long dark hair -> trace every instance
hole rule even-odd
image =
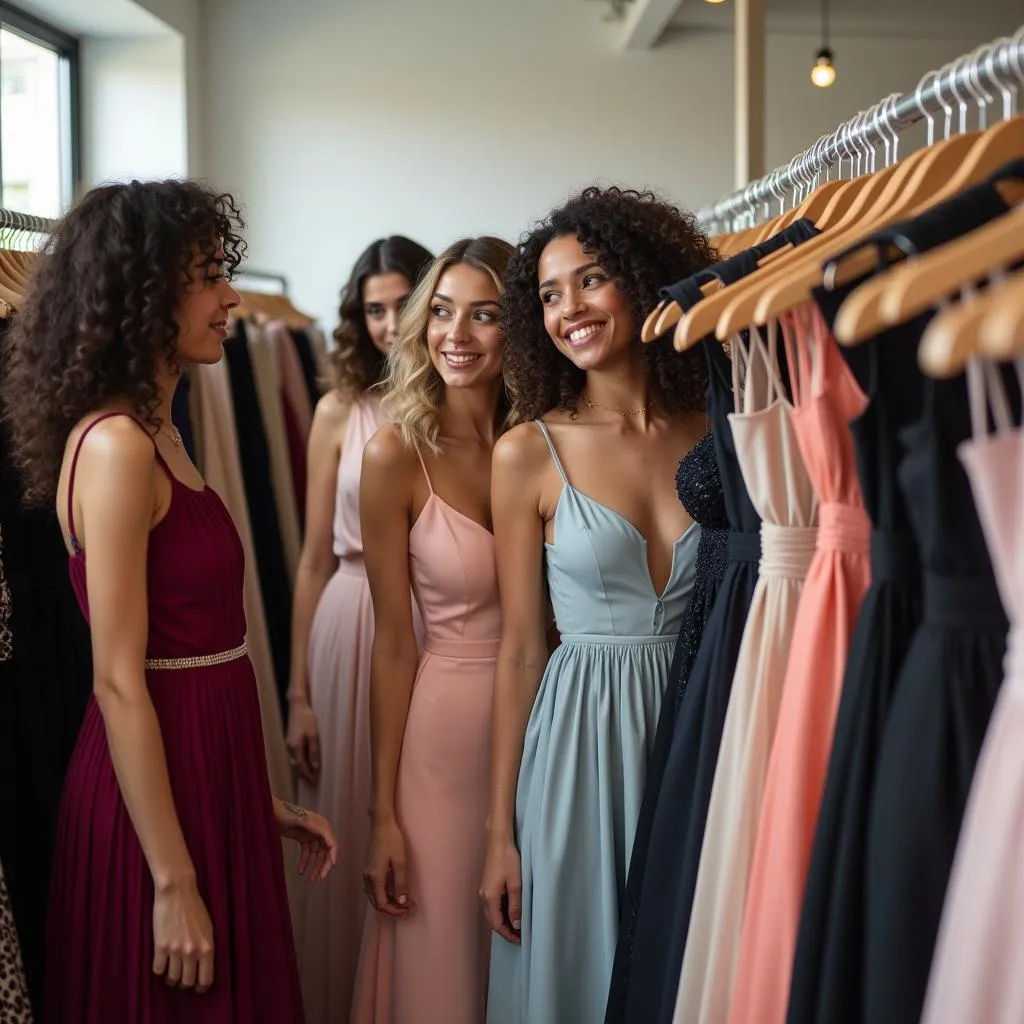
[[[332,385],[346,398],[354,398],[383,379],[387,359],[375,346],[366,327],[363,300],[363,286],[368,277],[388,273],[401,273],[413,289],[433,258],[432,254],[421,245],[403,236],[396,235],[374,241],[360,256],[353,267],[348,281],[341,292],[338,325],[333,334],[336,344],[331,354],[333,373]]]
[[[659,289],[715,262],[714,249],[693,218],[649,192],[591,186],[571,198],[522,239],[508,268],[502,316],[505,329],[505,377],[513,396],[513,420],[520,421],[536,418],[554,409],[575,410],[586,374],[559,352],[546,331],[538,289],[538,263],[544,247],[556,237],[573,236],[611,276],[627,299],[638,339],[645,316],[657,302]],[[669,336],[642,347],[642,354],[659,407],[670,413],[704,409],[707,365],[698,348],[680,355],[674,352]]]
[[[21,308],[4,343],[0,402],[12,439],[14,461],[22,474],[26,501],[39,505],[53,500],[67,438],[75,424],[86,414],[116,399],[128,401],[137,415],[157,428],[157,376],[163,362],[173,366],[179,329],[176,316],[198,254],[207,266],[220,262],[229,277],[245,257],[241,216],[233,198],[190,180],[105,185],[87,192],[58,223],[44,247]]]

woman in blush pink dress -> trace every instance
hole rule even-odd
[[[501,240],[486,237],[458,241],[440,256],[410,300],[391,359],[385,414],[390,421],[367,445],[363,461],[361,520],[376,623],[371,666],[372,781],[370,842],[364,870],[366,893],[376,911],[367,919],[352,1019],[357,1024],[479,1024],[484,1019],[488,966],[488,928],[478,905],[477,888],[484,863],[492,689],[500,632],[500,615],[490,509],[491,450],[507,416],[502,371],[503,336],[498,318],[503,279],[512,248]],[[426,627],[422,655],[418,655],[408,596],[410,580]]]
[[[335,333],[333,388],[318,402],[309,439],[305,538],[295,589],[287,743],[299,775],[298,800],[329,818],[345,838],[335,874],[324,891],[309,895],[304,887],[293,892],[293,920],[308,1024],[333,1024],[348,1018],[367,902],[360,893],[362,858],[370,832],[367,811],[370,790],[369,701],[370,648],[373,635],[373,612],[364,563],[359,522],[359,487],[363,447],[380,425],[378,389],[388,352],[396,339],[400,314],[414,284],[432,259],[431,254],[410,239],[397,236],[374,241],[357,260],[341,298],[340,323]]]

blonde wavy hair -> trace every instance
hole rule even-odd
[[[494,283],[500,299],[504,296],[504,279],[509,261],[514,252],[513,246],[497,237],[483,236],[475,238],[464,238],[452,244],[434,260],[409,297],[399,325],[398,336],[389,354],[382,403],[382,414],[395,428],[404,443],[411,448],[424,448],[439,455],[440,411],[444,402],[444,383],[429,357],[426,335],[431,303],[440,279],[447,270],[456,265],[466,265],[487,274]],[[508,402],[504,395],[498,411],[499,422],[507,422]]]

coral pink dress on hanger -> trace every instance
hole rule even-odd
[[[477,896],[487,848],[484,826],[489,804],[492,692],[501,625],[493,535],[482,525],[455,509],[435,493],[424,465],[430,496],[408,536],[412,587],[425,624],[425,637],[407,717],[396,786],[396,814],[406,842],[408,890],[417,908],[403,920],[368,911],[352,1013],[352,1024],[480,1024],[484,1020],[491,936]]]
[[[745,909],[739,959],[729,1021],[733,1024],[784,1024],[804,889],[855,619],[870,582],[870,522],[862,500],[849,422],[862,413],[868,401],[840,354],[817,307],[810,303],[793,310],[784,326],[794,405],[791,417],[802,456],[819,501],[817,544],[798,607],[762,805]]]
[[[1017,1024],[1024,1019],[1024,739],[1024,430],[1013,424],[1003,383],[989,366],[971,365],[968,370],[974,437],[960,445],[959,455],[969,476],[1003,602],[1011,622],[1005,662],[1005,676],[985,738],[965,814],[941,924],[923,1018],[924,1024],[961,1024],[970,1020],[991,1024]],[[989,435],[987,421],[990,402],[997,430]],[[1024,389],[1024,359],[1017,359],[1017,371]],[[988,378],[989,394],[986,401],[983,373]]]

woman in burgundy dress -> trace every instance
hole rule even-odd
[[[188,365],[219,361],[230,309],[240,301],[227,280],[244,253],[234,201],[191,182],[134,183],[94,189],[57,225],[8,339],[4,408],[31,501],[55,501],[68,546],[71,579],[92,634],[95,688],[67,775],[60,813],[49,907],[44,1020],[66,1024],[210,1024],[302,1021],[302,1008],[284,881],[280,836],[295,838],[302,846],[299,869],[313,881],[326,877],[336,859],[336,841],[325,819],[270,796],[256,686],[245,643],[242,548],[228,512],[189,460],[169,414],[176,383]]]

